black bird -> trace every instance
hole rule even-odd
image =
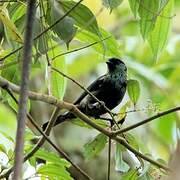
[[[99,101],[104,102],[105,106],[111,110],[117,106],[118,105],[119,105],[123,98],[126,91],[127,79],[127,69],[125,64],[120,59],[114,58],[112,58],[107,61],[108,72],[104,75],[100,77],[96,80],[87,88],[93,95],[97,97]],[[81,111],[87,115],[96,118],[98,118],[103,114],[107,113],[107,110],[98,102],[91,96],[86,92],[84,91],[80,96],[74,103],[78,108]],[[72,119],[76,117],[70,112],[66,112],[65,114],[59,115],[56,121],[54,126],[55,126],[67,120],[68,119]],[[42,127],[44,131],[46,127],[48,122],[46,122]]]

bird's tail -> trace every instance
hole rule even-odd
[[[58,116],[54,125],[55,126],[59,124],[64,122],[65,121],[69,119],[71,119],[75,118],[74,114],[73,114],[69,112],[66,113]],[[48,124],[48,122],[47,122],[43,124],[42,126],[43,132],[45,130]]]

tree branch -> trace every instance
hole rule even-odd
[[[58,107],[62,109],[65,109],[72,112],[76,117],[78,117],[86,123],[95,129],[99,131],[109,137],[110,137],[124,146],[130,151],[136,155],[149,162],[154,165],[167,171],[169,171],[171,170],[167,167],[155,161],[144,155],[129,145],[123,138],[114,136],[112,131],[109,131],[96,124],[93,122],[83,113],[74,105],[63,101],[60,101],[57,99],[55,97],[37,93],[30,91],[29,92],[29,98],[33,100],[37,100],[45,102],[53,105]],[[5,79],[1,77],[0,78],[0,86],[3,87],[7,87],[11,89],[13,91],[17,93],[19,93],[19,87],[10,82]]]
[[[135,124],[120,130],[115,131],[113,134],[114,136],[118,136],[117,135],[131,130],[136,128],[149,122],[158,118],[162,116],[164,116],[168,114],[172,113],[176,111],[180,111],[180,106],[173,108],[166,111],[164,111],[155,115],[144,120]]]
[[[21,179],[21,172],[23,160],[24,137],[25,127],[26,113],[27,107],[26,109],[28,97],[28,88],[29,76],[32,48],[33,39],[32,37],[34,21],[35,9],[35,0],[29,0],[28,3],[27,13],[26,24],[26,28],[24,40],[24,49],[22,67],[21,81],[21,85],[19,103],[19,108],[17,116],[17,126],[16,139],[15,152],[14,169],[13,180],[17,180]]]
[[[56,68],[52,67],[51,68],[51,69],[63,76],[75,83],[77,85],[93,98],[102,106],[104,107],[107,112],[108,112],[112,119],[114,123],[115,124],[116,124],[119,129],[120,129],[119,125],[117,123],[114,118],[114,116],[110,109],[106,107],[104,103],[101,101],[95,96],[86,88],[74,79],[71,77],[65,74]]]
[[[107,37],[102,39],[98,41],[96,41],[87,45],[81,47],[76,49],[74,49],[70,51],[65,52],[58,55],[57,55],[51,59],[52,61],[61,56],[65,56],[64,55],[79,51],[87,48],[95,45],[101,42],[103,42],[108,39],[112,37],[113,36],[109,36]]]
[[[83,171],[80,167],[75,164],[74,163],[70,158],[62,149],[58,147],[53,143],[45,132],[43,132],[31,115],[28,113],[27,112],[27,116],[30,122],[37,130],[43,137],[58,153],[58,154],[69,162],[70,162],[72,166],[86,178],[86,179],[91,180],[91,176],[90,178],[87,173]],[[32,151],[27,154],[25,158],[24,156],[24,162],[30,158],[36,151],[42,146],[45,141],[40,146],[40,139],[39,141],[38,140],[39,144],[37,143],[36,145],[32,150]],[[12,166],[5,174],[0,175],[0,179],[3,178],[8,177],[11,172],[12,172],[13,168]],[[18,103],[18,101],[17,100],[10,90],[6,88],[7,93],[10,95],[15,102],[17,105]],[[53,121],[52,120],[57,118],[54,117],[53,119],[53,117],[55,114],[55,112],[54,112],[52,118],[51,118],[49,123]],[[41,141],[43,140],[41,137]],[[36,147],[37,145],[37,148],[34,148]],[[34,151],[33,149],[34,149],[36,150]],[[52,122],[51,124],[53,125]],[[57,111],[58,113],[58,110]],[[50,132],[50,129],[49,130]]]

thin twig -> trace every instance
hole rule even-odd
[[[180,106],[174,108],[172,108],[157,114],[142,121],[130,126],[120,130],[115,131],[115,132],[112,134],[116,136],[116,135],[129,131],[138,127],[149,122],[158,118],[162,116],[164,116],[168,114],[172,113],[176,111],[180,111]]]
[[[80,50],[82,50],[97,44],[106,40],[112,37],[113,36],[109,36],[107,37],[102,39],[98,41],[96,41],[94,42],[79,48],[75,49],[74,49],[70,51],[65,52],[58,55],[57,55],[51,59],[52,61],[61,56],[65,56],[64,55],[79,51]]]
[[[34,21],[35,9],[35,0],[29,0],[28,3],[27,13],[26,26],[24,45],[23,61],[22,64],[21,85],[19,103],[19,108],[17,116],[17,128],[16,137],[15,154],[14,165],[14,169],[13,180],[17,180],[21,179],[21,174],[23,159],[24,139],[25,125],[26,115],[27,107],[26,109],[28,97],[28,88],[29,76],[31,57],[32,51],[33,37],[32,39]]]
[[[115,137],[112,131],[109,131],[103,128],[92,121],[74,105],[63,101],[61,101],[54,97],[43,94],[37,93],[30,91],[29,92],[29,98],[33,100],[37,100],[42,101],[60,108],[61,109],[65,109],[72,112],[75,116],[80,118],[83,121],[95,129],[99,131],[109,137],[110,137],[124,146],[133,153],[138,156],[154,165],[167,171],[170,171],[170,169],[166,166],[159,163],[144,155],[129,145],[126,141],[126,140],[120,137]],[[6,87],[19,94],[20,90],[19,86],[16,85],[3,78],[0,75],[0,85],[2,88]]]

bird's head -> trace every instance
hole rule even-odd
[[[124,62],[119,59],[115,58],[111,58],[105,63],[107,63],[108,69],[110,73],[125,73],[126,75],[127,71],[127,68]]]

